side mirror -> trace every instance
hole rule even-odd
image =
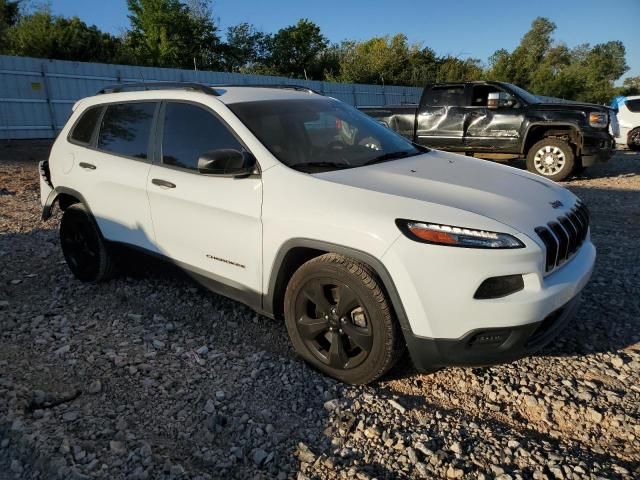
[[[254,156],[248,152],[243,152],[233,149],[216,149],[201,154],[198,160],[198,170],[201,174],[231,177],[241,177],[251,175],[255,170],[257,162]]]
[[[511,108],[516,106],[516,102],[513,96],[506,92],[492,92],[488,94],[487,101],[487,107],[490,109],[507,108]]]
[[[487,102],[487,108],[492,109],[496,109],[499,107],[500,93],[498,92],[490,92],[492,93],[488,93]]]

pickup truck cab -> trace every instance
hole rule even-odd
[[[605,162],[614,154],[615,142],[608,130],[610,120],[608,107],[590,104],[568,103],[546,103],[540,98],[512,84],[486,81],[478,82],[435,84],[425,87],[419,105],[410,105],[386,107],[363,107],[361,110],[416,143],[444,150],[464,152],[470,155],[502,154],[507,157],[526,157],[528,170],[555,181],[562,180],[572,173],[598,162]]]

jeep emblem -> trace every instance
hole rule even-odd
[[[550,202],[549,202],[552,207],[552,208],[556,209],[562,207],[563,205],[563,203],[561,201],[557,200],[556,201]]]

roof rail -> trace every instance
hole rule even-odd
[[[289,89],[299,91],[304,91],[310,93],[321,95],[321,93],[309,87],[293,84],[216,84],[213,88],[234,87],[266,88]]]
[[[176,89],[193,90],[212,95],[219,96],[219,93],[213,88],[203,84],[192,82],[165,82],[162,81],[158,82],[129,83],[110,85],[105,87],[97,92],[97,95],[111,93],[117,93],[129,91],[159,90],[164,89]]]

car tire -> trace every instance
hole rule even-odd
[[[544,138],[533,145],[529,150],[527,154],[527,169],[531,172],[557,182],[565,179],[573,172],[575,160],[575,156],[572,147],[566,142],[562,140],[554,138]]]
[[[65,260],[74,276],[83,282],[94,283],[105,281],[113,277],[115,273],[115,264],[96,223],[88,209],[83,204],[77,203],[66,208],[63,214],[59,229],[61,246]]]
[[[404,350],[404,344],[399,326],[393,315],[388,301],[372,270],[356,260],[338,254],[325,254],[303,264],[292,276],[285,293],[285,323],[294,348],[305,360],[324,373],[344,382],[352,384],[363,384],[370,383],[386,373],[396,362]]]
[[[632,151],[640,151],[640,127],[633,129],[630,133],[629,131],[628,138],[627,147]]]

